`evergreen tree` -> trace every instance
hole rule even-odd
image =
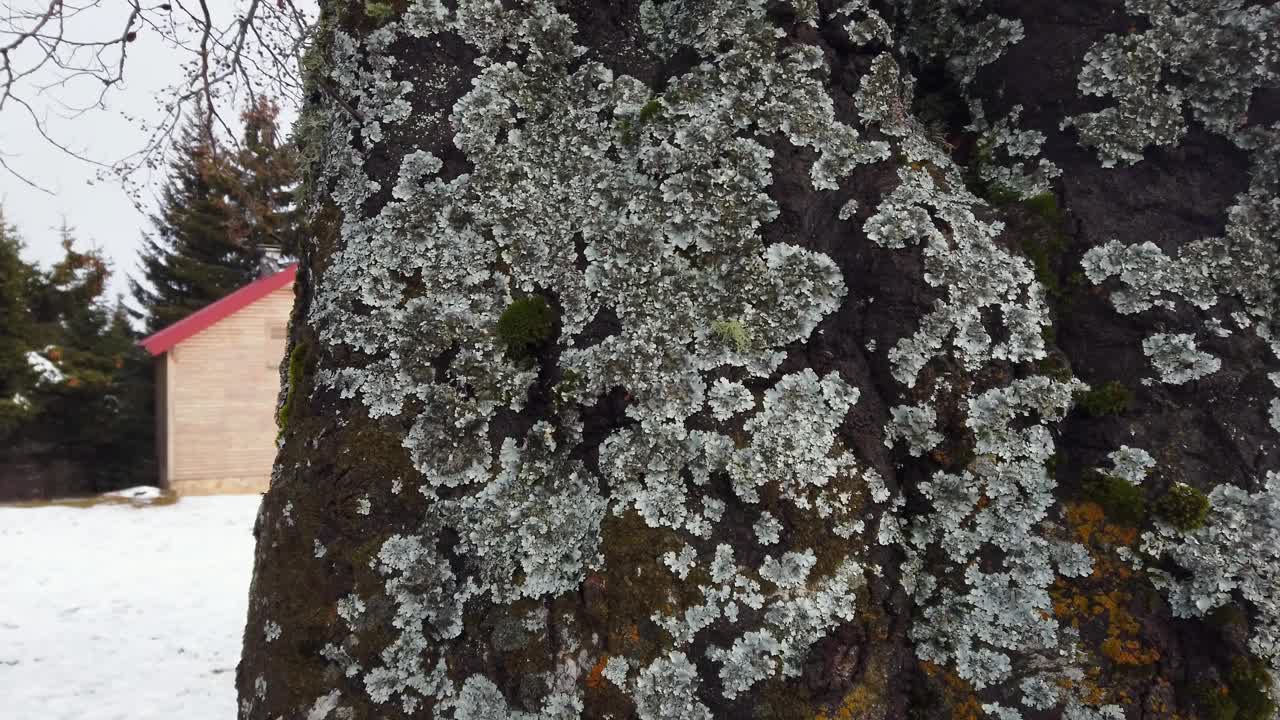
[[[150,466],[152,453],[150,360],[137,348],[125,308],[118,298],[113,304],[103,298],[111,270],[99,250],[77,250],[73,231],[64,225],[60,233],[65,256],[35,282],[31,303],[36,321],[35,335],[41,338],[43,357],[55,364],[62,377],[57,381],[36,384],[32,398],[41,411],[40,419],[22,427],[22,437],[56,449],[64,456],[91,463],[90,490],[99,491],[152,481]]]
[[[36,375],[28,363],[27,354],[31,349],[31,337],[33,322],[28,304],[28,296],[35,269],[21,259],[22,242],[15,227],[6,222],[0,209],[0,440],[6,439],[23,422],[31,416],[30,389],[35,383]]]
[[[252,279],[258,265],[253,247],[239,240],[233,231],[236,221],[231,199],[235,192],[232,185],[237,176],[227,152],[193,120],[184,126],[177,145],[177,158],[171,166],[171,176],[162,193],[160,211],[151,218],[155,234],[146,238],[141,252],[142,278],[129,281],[132,293],[142,310],[134,316],[143,319],[147,332],[153,332],[177,321],[224,296]]]
[[[237,241],[246,246],[257,249],[273,248],[292,255],[298,245],[300,220],[294,196],[298,185],[298,158],[294,145],[282,139],[278,123],[279,107],[274,101],[260,97],[241,114],[244,130],[240,150],[235,154],[230,185],[234,213],[232,231]]]

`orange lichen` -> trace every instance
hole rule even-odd
[[[1065,507],[1067,522],[1076,540],[1085,546],[1098,545],[1108,549],[1118,546],[1131,546],[1136,542],[1138,531],[1132,528],[1106,523],[1104,509],[1095,502],[1083,502],[1079,503],[1068,503]]]
[[[603,673],[608,661],[609,656],[603,655],[593,667],[586,679],[586,684],[588,688],[597,689],[601,688],[605,681]]]
[[[1119,667],[1140,667],[1153,665],[1161,656],[1157,648],[1143,642],[1143,627],[1129,610],[1133,599],[1134,572],[1114,551],[1119,547],[1132,545],[1136,540],[1137,530],[1107,522],[1103,509],[1096,502],[1068,503],[1064,510],[1071,537],[1085,546],[1093,559],[1093,572],[1086,578],[1059,578],[1050,589],[1054,617],[1078,629],[1087,626],[1101,630],[1102,635],[1097,646],[1098,653]]]
[[[921,661],[920,666],[927,676],[939,685],[951,713],[951,720],[978,720],[983,714],[980,701],[971,685],[953,672],[931,662]]]

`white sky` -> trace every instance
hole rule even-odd
[[[127,294],[127,274],[139,274],[137,255],[143,233],[152,231],[146,214],[135,209],[124,187],[115,179],[96,180],[96,167],[66,154],[41,138],[25,109],[9,103],[0,112],[0,152],[11,167],[52,193],[35,190],[0,168],[0,204],[8,221],[17,226],[26,244],[26,257],[46,266],[61,256],[57,230],[64,218],[84,247],[100,247],[112,262],[111,294]],[[33,109],[47,118],[50,135],[59,142],[97,161],[111,162],[143,148],[147,137],[138,123],[121,116],[125,112],[157,123],[164,115],[158,104],[165,99],[162,90],[183,80],[181,64],[188,57],[144,29],[130,45],[123,85],[115,87],[106,97],[107,110],[96,110],[69,120],[61,103],[86,103],[96,96],[101,83],[87,81],[62,89],[56,98],[50,93],[37,96],[29,84],[25,91]],[[109,0],[98,15],[77,18],[72,31],[102,36],[96,26],[109,28],[106,34],[117,33],[124,22],[123,5]],[[165,177],[162,170],[148,175],[140,172],[135,179],[145,185],[142,198],[149,213]],[[212,0],[209,4],[218,25],[229,20],[236,0]],[[47,7],[47,0],[11,0],[14,8]],[[282,125],[289,125],[295,114],[288,107],[282,114]],[[223,113],[228,119],[237,116],[238,111]]]

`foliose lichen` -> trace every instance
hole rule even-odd
[[[1274,40],[1274,29],[1280,22],[1280,5],[1251,3],[1240,0],[1125,0],[1126,12],[1147,22],[1144,30],[1108,36],[1088,50],[1078,82],[1081,94],[1108,98],[1116,104],[1099,111],[1067,118],[1062,125],[1078,128],[1081,143],[1096,149],[1104,167],[1137,163],[1148,146],[1176,144],[1187,131],[1183,116],[1187,109],[1204,127],[1244,144],[1251,143],[1240,130],[1245,124],[1250,99],[1257,88],[1280,86],[1280,53]]]
[[[1165,523],[1142,536],[1142,551],[1158,558],[1167,558],[1183,571],[1177,576],[1157,569],[1150,570],[1157,586],[1166,590],[1174,616],[1199,617],[1238,598],[1251,604],[1259,614],[1248,644],[1252,653],[1268,662],[1273,672],[1280,671],[1280,597],[1274,592],[1280,581],[1280,525],[1275,521],[1280,515],[1280,472],[1268,471],[1259,491],[1252,494],[1232,484],[1217,485],[1209,495],[1210,510],[1202,527],[1187,532]]]

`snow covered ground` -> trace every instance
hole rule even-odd
[[[234,678],[244,624],[253,553],[252,528],[259,495],[184,498],[174,504],[139,507],[120,500],[88,507],[0,507],[0,716],[8,720],[231,720],[236,716]]]

